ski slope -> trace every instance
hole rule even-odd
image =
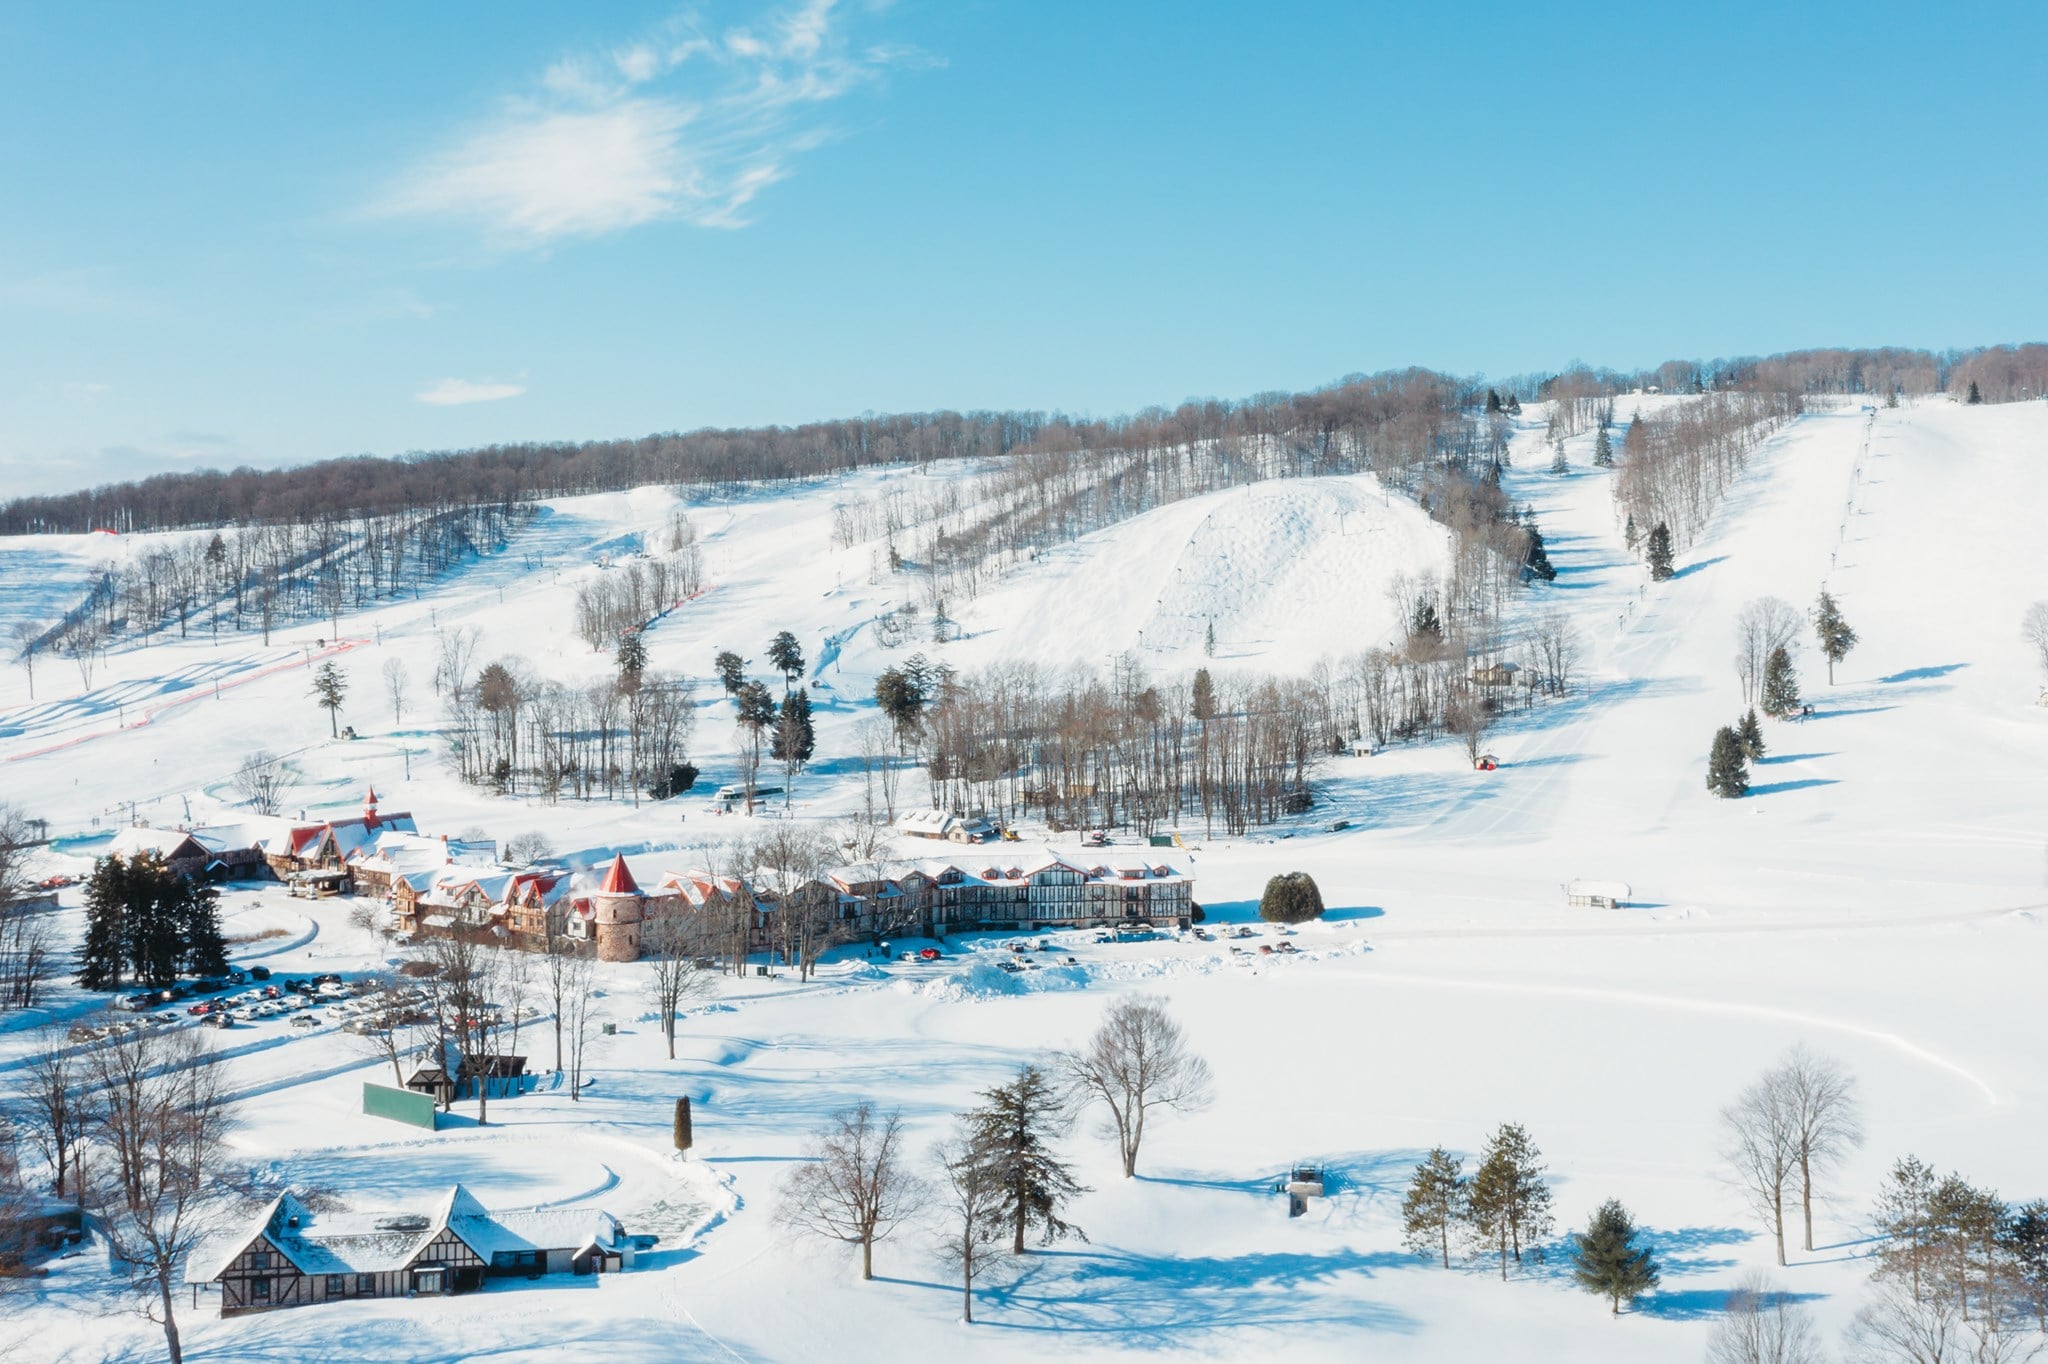
[[[1589,433],[1569,444],[1570,472],[1550,474],[1538,406],[1518,425],[1508,491],[1534,507],[1560,575],[1516,608],[1568,610],[1587,641],[1581,693],[1506,721],[1488,741],[1504,767],[1476,774],[1451,743],[1333,761],[1312,820],[1183,853],[1212,917],[1245,920],[1268,874],[1313,872],[1332,912],[1297,934],[1297,957],[1234,959],[1219,944],[1058,942],[1075,967],[1003,976],[1001,940],[953,942],[938,966],[885,965],[842,951],[814,984],[748,978],[687,1018],[677,1061],[667,1061],[636,968],[609,970],[604,1005],[619,1027],[581,1104],[554,1090],[492,1106],[490,1126],[414,1138],[356,1112],[358,1087],[381,1063],[330,1031],[248,1045],[227,1065],[251,1093],[237,1155],[266,1180],[329,1188],[369,1208],[462,1178],[508,1201],[594,1201],[666,1235],[649,1269],[598,1281],[523,1283],[444,1303],[394,1301],[183,1323],[193,1359],[543,1360],[571,1340],[619,1360],[985,1359],[1698,1360],[1728,1291],[1771,1247],[1718,1168],[1715,1113],[1795,1041],[1841,1059],[1858,1077],[1869,1139],[1834,1179],[1815,1250],[1779,1273],[1833,1344],[1863,1295],[1866,1205],[1885,1167],[1909,1150],[2021,1200],[2048,1192],[2037,1139],[2048,1110],[2048,1041],[2031,1016],[2048,958],[2048,710],[2017,626],[2025,603],[2048,595],[2035,544],[2048,513],[2048,403],[1968,408],[1939,402],[1871,413],[1853,405],[1811,412],[1766,443],[1670,583],[1652,584],[1622,543]],[[1217,666],[1295,671],[1382,640],[1394,627],[1385,579],[1435,569],[1442,532],[1366,478],[1265,485],[1168,506],[1044,555],[957,612],[962,638],[884,648],[871,628],[909,586],[870,578],[871,547],[831,548],[832,502],[923,475],[890,469],[827,485],[694,503],[710,589],[650,632],[654,664],[704,677],[718,647],[756,655],[777,628],[805,641],[821,697],[820,762],[797,816],[824,818],[858,800],[842,756],[874,673],[915,649],[957,665],[1096,663],[1129,650],[1163,673],[1205,663],[1200,622],[1216,621]],[[19,673],[0,686],[0,778],[61,832],[87,832],[133,798],[162,820],[226,807],[225,779],[248,746],[298,749],[309,802],[341,802],[362,781],[433,829],[548,830],[557,846],[648,841],[634,870],[652,875],[747,827],[688,808],[495,800],[459,785],[435,762],[431,697],[398,724],[373,696],[383,658],[406,656],[421,679],[437,625],[475,624],[485,659],[514,651],[565,680],[609,669],[568,632],[569,601],[598,548],[659,529],[676,503],[663,489],[555,503],[514,548],[411,600],[345,620],[360,742],[332,744],[296,670],[42,756],[24,756]],[[877,1249],[877,1282],[860,1283],[855,1252],[793,1237],[770,1216],[807,1128],[860,1098],[901,1107],[920,1153],[977,1094],[1049,1048],[1080,1042],[1106,1002],[1137,990],[1163,996],[1216,1071],[1217,1103],[1148,1131],[1140,1179],[1126,1182],[1089,1122],[1066,1143],[1090,1191],[1072,1209],[1090,1239],[1038,1251],[987,1280],[970,1329],[928,1230],[906,1231]],[[1575,1289],[1557,1258],[1504,1285],[1484,1262],[1445,1273],[1401,1248],[1399,1195],[1414,1161],[1436,1143],[1469,1155],[1501,1120],[1523,1122],[1549,1159],[1561,1233],[1616,1196],[1648,1227],[1665,1282],[1621,1319]],[[1831,686],[1809,643],[1799,666],[1814,718],[1770,724],[1749,799],[1717,802],[1703,788],[1709,738],[1740,713],[1732,624],[1743,603],[1768,593],[1804,609],[1825,582],[1861,637]],[[67,1260],[17,1315],[52,1361],[146,1356],[154,1327],[118,1310],[101,1264]],[[307,907],[237,890],[238,912],[286,927],[270,964],[293,970],[369,971],[385,954],[333,901]],[[113,657],[103,686],[180,676],[215,652],[198,640]],[[1269,1179],[1302,1157],[1334,1171],[1333,1195],[1291,1222]],[[710,781],[731,758],[731,712],[702,685],[697,744]],[[1566,909],[1559,884],[1579,876],[1629,881],[1630,909]],[[694,1098],[698,1146],[681,1162],[666,1152],[670,1101]],[[0,1031],[0,1086],[23,1037]]]

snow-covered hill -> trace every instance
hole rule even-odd
[[[1058,944],[1077,966],[1012,978],[990,968],[1001,944],[962,940],[940,966],[879,965],[852,948],[811,985],[749,979],[688,1019],[679,1061],[666,1060],[633,967],[610,972],[606,1007],[620,1026],[584,1104],[552,1091],[491,1108],[491,1127],[405,1141],[358,1111],[366,1055],[331,1034],[251,1047],[228,1064],[263,1100],[236,1141],[264,1178],[325,1186],[368,1207],[463,1177],[510,1201],[594,1199],[675,1231],[673,1254],[617,1279],[523,1285],[444,1303],[391,1301],[185,1323],[195,1358],[295,1358],[330,1338],[356,1359],[543,1359],[572,1338],[617,1359],[1182,1358],[1695,1360],[1735,1280],[1771,1257],[1754,1219],[1718,1172],[1716,1112],[1794,1042],[1840,1058],[1857,1075],[1868,1139],[1835,1178],[1816,1244],[1780,1276],[1833,1339],[1864,1295],[1865,1208],[1885,1167],[1908,1150],[2022,1199],[2048,1193],[2037,1137],[2048,1114],[2048,1044],[2031,1017],[2048,956],[2048,714],[2018,620],[2048,589],[2035,542],[2048,514],[2048,404],[1933,404],[1816,410],[1768,441],[1670,583],[1652,584],[1624,545],[1588,433],[1553,475],[1536,406],[1518,423],[1508,491],[1534,508],[1560,575],[1514,609],[1568,611],[1586,640],[1586,686],[1570,700],[1509,718],[1488,741],[1504,766],[1479,774],[1451,743],[1333,761],[1318,814],[1286,829],[1179,850],[1213,915],[1242,919],[1270,873],[1313,872],[1333,912],[1297,935],[1298,955],[1239,963],[1218,944]],[[698,744],[711,781],[731,759],[731,714],[707,680],[715,650],[760,651],[784,627],[805,642],[821,701],[820,767],[799,796],[798,818],[826,817],[857,798],[844,758],[876,673],[916,649],[965,669],[1010,660],[1099,665],[1128,650],[1161,673],[1209,666],[1294,672],[1383,640],[1395,626],[1387,579],[1440,570],[1444,532],[1367,478],[1270,483],[1167,506],[1038,557],[954,612],[960,638],[883,644],[873,624],[915,594],[916,582],[873,571],[874,546],[832,547],[833,505],[930,476],[884,469],[827,484],[692,503],[709,587],[650,631],[652,663],[701,679]],[[437,760],[427,676],[437,627],[478,627],[480,660],[511,653],[566,681],[609,669],[570,629],[573,594],[599,554],[666,526],[675,496],[650,489],[553,503],[513,545],[422,596],[342,620],[358,742],[330,743],[300,667],[271,672],[251,641],[160,643],[111,658],[86,699],[64,666],[42,668],[33,711],[18,669],[0,682],[0,776],[6,795],[74,834],[138,811],[162,821],[229,807],[225,779],[248,747],[300,750],[306,804],[348,804],[365,781],[433,829],[548,830],[558,847],[652,842],[635,867],[652,875],[747,827],[686,802],[643,806],[497,800],[457,784]],[[887,1242],[866,1285],[848,1252],[795,1239],[770,1219],[780,1179],[823,1114],[862,1097],[903,1109],[919,1152],[1008,1068],[1084,1036],[1105,1002],[1137,989],[1163,996],[1215,1068],[1218,1103],[1148,1134],[1142,1179],[1127,1182],[1085,1123],[1068,1141],[1092,1190],[1073,1209],[1091,1242],[1057,1246],[990,1280],[970,1331],[926,1231]],[[1665,1283],[1618,1321],[1551,1264],[1504,1285],[1482,1268],[1443,1272],[1401,1249],[1398,1209],[1408,1169],[1435,1143],[1469,1154],[1499,1121],[1525,1123],[1548,1158],[1564,1227],[1618,1196],[1652,1232]],[[1804,609],[1825,582],[1862,638],[1829,685],[1809,641],[1800,668],[1813,718],[1772,724],[1749,798],[1717,802],[1703,787],[1708,740],[1740,712],[1732,623],[1745,602],[1771,594]],[[74,1303],[113,1301],[101,1265],[70,1260],[18,1315],[55,1360],[118,1358],[150,1348],[147,1322],[78,1316]],[[367,970],[385,953],[338,909],[233,892],[232,907],[290,969]],[[89,546],[0,543],[0,613],[39,611]],[[1274,1171],[1310,1156],[1336,1171],[1338,1193],[1295,1221],[1267,1191]],[[1630,882],[1627,910],[1567,909],[1559,884],[1582,875]],[[376,681],[385,658],[411,661],[415,711],[394,724]],[[666,1159],[669,1101],[696,1099],[698,1145],[686,1163]],[[0,1085],[22,1041],[0,1032]],[[282,641],[302,661],[323,628]]]

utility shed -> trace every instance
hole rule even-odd
[[[1587,880],[1574,880],[1565,887],[1568,906],[1613,909],[1622,908],[1628,903],[1632,888],[1626,883],[1615,881]]]

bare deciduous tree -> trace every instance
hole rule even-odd
[[[978,1273],[993,1259],[1000,1257],[1005,1230],[1003,1189],[1000,1174],[979,1158],[968,1133],[955,1135],[935,1149],[934,1159],[940,1171],[939,1190],[943,1215],[940,1243],[945,1260],[960,1272],[963,1295],[962,1321],[973,1323],[973,1286]]]
[[[567,1059],[572,1101],[579,1101],[585,1078],[586,1063],[600,1033],[601,1011],[594,987],[594,970],[589,957],[578,955],[562,957],[563,1025],[567,1041]]]
[[[1581,655],[1582,638],[1568,613],[1551,610],[1538,613],[1527,626],[1528,646],[1540,672],[1544,689],[1554,695],[1567,695]]]
[[[1117,1139],[1124,1176],[1133,1178],[1148,1117],[1155,1108],[1189,1113],[1205,1106],[1212,1097],[1211,1073],[1207,1063],[1190,1049],[1180,1025],[1167,1013],[1162,999],[1136,995],[1112,1006],[1085,1049],[1058,1053],[1055,1062],[1070,1101],[1077,1111],[1100,1103],[1108,1112],[1108,1129]]]
[[[467,685],[469,672],[479,643],[480,633],[476,627],[460,626],[441,629],[437,636],[437,664],[433,679],[436,694],[460,695]]]
[[[1742,608],[1736,620],[1736,669],[1741,683],[1744,703],[1754,703],[1758,698],[1769,659],[1777,648],[1783,647],[1790,653],[1795,652],[1803,631],[1803,618],[1793,606],[1779,598],[1765,597],[1751,601]]]
[[[899,1112],[878,1113],[870,1102],[864,1102],[833,1114],[825,1127],[813,1134],[806,1152],[807,1163],[797,1167],[784,1183],[777,1216],[787,1226],[862,1247],[862,1280],[873,1279],[873,1246],[923,1209],[930,1190],[904,1163],[904,1136]]]
[[[163,1326],[169,1360],[177,1364],[184,1358],[174,1309],[182,1269],[193,1250],[214,1231],[221,1204],[212,1194],[215,1172],[231,1120],[220,1072],[194,1031],[139,1029],[88,1050],[85,1061],[92,1085],[106,1097],[97,1114],[94,1134],[105,1153],[92,1167],[87,1197],[112,1253],[129,1267],[132,1286],[154,1299],[146,1314]]]
[[[392,657],[385,662],[382,671],[386,692],[392,706],[395,726],[402,723],[403,710],[406,702],[409,679],[408,669],[402,658]]]
[[[1816,1054],[1801,1045],[1794,1047],[1774,1074],[1791,1112],[1800,1181],[1805,1250],[1813,1251],[1813,1211],[1816,1176],[1832,1172],[1863,1139],[1855,1080],[1839,1062]]]
[[[266,815],[277,815],[295,775],[293,768],[288,762],[270,751],[259,749],[247,754],[236,772],[233,782],[235,791],[257,812]]]
[[[1915,1296],[1903,1281],[1882,1278],[1873,1283],[1871,1299],[1856,1313],[1845,1336],[1856,1364],[2017,1364],[2038,1357],[2047,1344],[2023,1322],[2003,1313],[1979,1314],[1972,1320],[1955,1296],[1939,1292]]]
[[[717,992],[716,973],[698,969],[697,961],[703,954],[700,924],[692,914],[681,912],[657,913],[644,924],[640,943],[641,957],[650,967],[657,1012],[671,1061],[675,1056],[677,1016],[686,1001],[707,997]]]
[[[1754,1271],[1744,1276],[1731,1296],[1708,1341],[1707,1364],[1824,1364],[1826,1354],[1810,1314],[1789,1299],[1767,1272]]]
[[[2034,602],[2028,607],[2022,618],[2022,636],[2035,652],[2044,676],[2048,676],[2048,601]]]
[[[52,1192],[61,1199],[69,1194],[83,1202],[82,1147],[93,1116],[91,1092],[86,1086],[85,1064],[76,1051],[53,1026],[39,1031],[34,1047],[23,1065],[22,1100],[28,1119],[23,1125],[26,1141],[42,1154],[52,1171]]]
[[[28,863],[36,845],[34,823],[17,808],[0,803],[0,1010],[35,1008],[44,987],[56,971],[57,958],[52,948],[48,910],[30,904]]]
[[[1784,1203],[1798,1164],[1798,1121],[1780,1074],[1774,1070],[1751,1084],[1722,1113],[1723,1153],[1732,1177],[1775,1238],[1777,1265],[1785,1266]]]

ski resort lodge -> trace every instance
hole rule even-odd
[[[461,1184],[454,1185],[427,1213],[351,1214],[315,1213],[288,1192],[273,1200],[240,1235],[212,1273],[191,1281],[219,1287],[222,1316],[343,1299],[434,1296],[473,1291],[490,1278],[615,1272],[632,1266],[638,1245],[611,1214],[592,1208],[544,1208],[489,1212]]]

